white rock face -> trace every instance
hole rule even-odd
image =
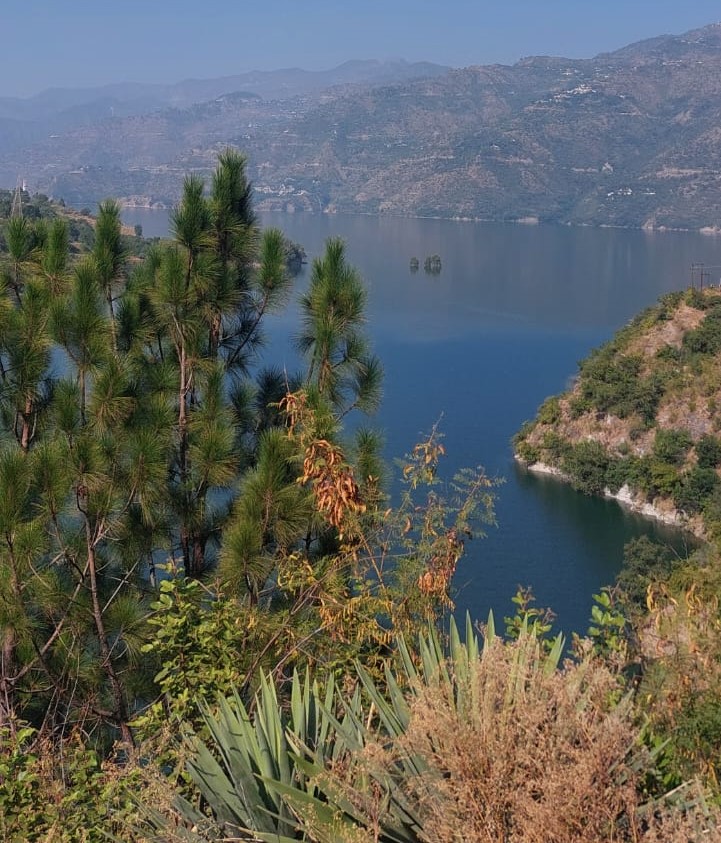
[[[678,527],[688,527],[687,521],[683,514],[673,508],[661,510],[652,503],[635,496],[628,485],[624,484],[616,493],[611,492],[607,487],[604,491],[604,496],[616,500],[633,511],[645,516],[655,519],[663,523]]]
[[[638,495],[634,495],[629,485],[625,484],[614,494],[608,487],[603,491],[606,498],[614,499],[634,512],[672,526],[687,529],[703,538],[702,534],[695,527],[682,513],[671,507],[662,509]],[[515,459],[526,467],[531,472],[553,476],[565,482],[570,482],[570,477],[559,469],[542,462],[526,463],[516,455]]]

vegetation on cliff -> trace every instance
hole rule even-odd
[[[669,739],[668,761],[682,776],[700,767],[716,781],[715,760],[721,740],[721,720],[718,715],[721,647],[719,601],[721,554],[721,292],[717,289],[692,289],[663,296],[657,304],[643,312],[580,364],[578,376],[567,393],[546,399],[534,420],[525,425],[514,439],[517,456],[531,467],[554,470],[585,494],[615,494],[640,512],[663,518],[693,531],[706,541],[685,560],[643,538],[626,547],[625,562],[614,589],[601,594],[603,604],[594,608],[595,619],[619,620],[627,654],[636,665],[639,700],[649,722]]]
[[[621,488],[637,507],[648,504],[699,534],[715,538],[721,537],[721,356],[721,294],[717,289],[693,290],[668,294],[616,334],[614,338],[582,362],[574,386],[565,394],[545,400],[534,421],[526,424],[514,439],[517,456],[530,465],[541,463],[563,472],[580,491],[591,494],[618,493]]]

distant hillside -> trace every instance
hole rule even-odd
[[[0,97],[0,175],[19,166],[23,175],[36,177],[37,167],[33,164],[46,141],[52,140],[49,159],[42,164],[53,165],[55,151],[60,152],[58,165],[63,166],[63,144],[72,143],[77,131],[106,121],[105,132],[118,125],[117,121],[166,109],[183,109],[224,96],[242,92],[271,101],[305,98],[307,106],[329,88],[392,83],[444,74],[449,68],[425,62],[357,60],[324,71],[310,71],[294,68],[271,71],[256,71],[213,79],[189,79],[173,84],[122,83],[82,89],[49,89],[29,98]],[[30,149],[37,143],[42,144],[39,150]],[[81,164],[98,163],[84,160]],[[135,125],[131,120],[127,131]]]
[[[406,65],[385,68],[392,79],[385,79],[383,66],[359,68],[337,67],[335,81],[355,75],[356,84],[308,92],[304,71],[286,71],[288,82],[274,76],[265,88],[245,77],[217,87],[208,102],[92,122],[19,146],[17,137],[35,131],[26,114],[14,124],[14,151],[1,151],[10,141],[0,141],[0,179],[21,173],[36,187],[75,203],[88,204],[110,194],[135,204],[172,204],[178,197],[179,175],[191,169],[210,172],[218,149],[229,143],[248,152],[260,208],[322,210],[641,227],[703,228],[721,226],[721,25],[716,24],[678,36],[662,36],[586,60],[543,57],[527,58],[512,66],[477,67],[447,72],[432,65]],[[188,92],[211,94],[205,83],[187,82]],[[235,92],[215,92],[242,83]]]
[[[532,469],[561,474],[583,493],[613,495],[639,511],[688,528],[700,535],[721,539],[721,291],[715,288],[667,294],[655,306],[643,312],[610,341],[583,361],[574,387],[563,395],[546,399],[533,422],[526,424],[514,440],[518,457]]]
[[[29,98],[0,97],[0,118],[28,121],[46,118],[86,107],[91,109],[104,102],[108,109],[103,116],[109,116],[111,107],[135,114],[168,106],[182,108],[227,94],[245,90],[267,99],[285,99],[298,96],[307,96],[336,86],[381,84],[398,82],[415,78],[441,75],[451,68],[427,62],[353,60],[328,70],[314,71],[292,68],[270,71],[253,71],[231,76],[209,79],[190,79],[171,84],[121,83],[78,89],[51,88]]]
[[[77,210],[59,203],[42,194],[31,194],[22,190],[21,197],[21,210],[24,221],[28,224],[27,235],[33,244],[33,248],[40,245],[49,225],[56,219],[62,219],[66,223],[69,243],[69,250],[72,255],[84,254],[93,249],[96,220],[88,209]],[[15,191],[0,189],[0,254],[7,251],[6,230],[13,212],[15,197]],[[136,231],[133,227],[122,225],[121,230],[124,248],[129,256],[138,257],[146,253],[151,241],[143,239],[141,230]]]

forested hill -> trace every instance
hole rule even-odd
[[[111,193],[138,204],[175,203],[182,174],[189,169],[211,170],[217,149],[231,143],[247,152],[260,207],[520,220],[524,219],[582,224],[690,228],[715,227],[721,219],[721,24],[716,24],[678,36],[662,36],[585,60],[532,56],[512,66],[479,66],[432,76],[384,84],[377,78],[359,86],[334,88],[312,95],[260,95],[246,87],[189,108],[173,108],[96,122],[0,153],[0,174],[24,174],[34,186],[77,204],[89,204]]]
[[[646,310],[580,364],[580,373],[570,392],[545,400],[534,421],[526,424],[514,441],[519,458],[533,468],[561,473],[583,493],[617,495],[637,510],[689,528],[697,534],[716,541],[721,538],[721,407],[718,400],[721,381],[721,292],[717,289],[694,289],[664,295],[656,306]]]

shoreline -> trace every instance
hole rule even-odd
[[[604,490],[602,497],[606,499],[616,500],[620,505],[635,513],[691,534],[700,540],[706,541],[706,537],[701,526],[691,521],[683,514],[672,506],[667,510],[659,508],[655,503],[644,500],[635,495],[626,483],[616,492],[612,492],[607,486]],[[514,453],[514,460],[527,471],[552,477],[562,482],[570,484],[572,478],[558,468],[542,462],[529,463],[525,461],[518,455]]]
[[[506,224],[526,226],[548,226],[572,228],[613,229],[628,231],[637,231],[651,234],[660,233],[695,233],[713,237],[721,235],[721,227],[709,224],[698,227],[679,227],[663,225],[627,225],[599,222],[593,223],[542,219],[538,216],[527,216],[509,219],[499,219],[491,217],[462,216],[441,214],[435,215],[422,215],[376,211],[344,210],[328,207],[318,211],[310,209],[297,209],[289,212],[286,208],[263,208],[260,201],[257,210],[270,213],[286,213],[291,214],[306,213],[311,215],[388,217],[400,219],[410,219],[461,222],[477,224]],[[142,203],[133,201],[131,197],[121,197],[117,200],[123,209],[158,210],[171,211],[177,203],[167,204],[165,200],[149,201]]]

